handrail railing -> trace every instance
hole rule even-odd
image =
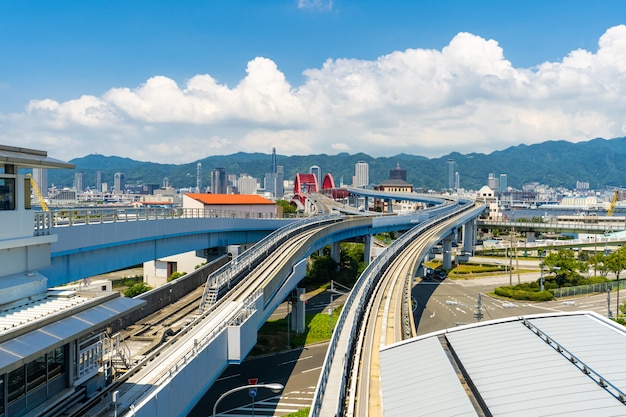
[[[330,222],[335,222],[340,220],[342,216],[336,215],[326,215],[307,218],[301,221],[290,223],[276,230],[255,244],[238,256],[208,276],[203,295],[199,308],[200,312],[204,311],[210,291],[214,290],[218,291],[225,287],[230,287],[238,278],[243,272],[250,271],[259,262],[266,257],[269,252],[279,245],[304,229]]]
[[[105,208],[75,208],[55,209],[46,212],[40,211],[34,211],[34,236],[50,235],[52,228],[96,224],[150,220],[210,218],[254,219],[258,220],[269,219],[277,219],[278,217],[275,213],[242,211],[238,210],[221,210],[202,208],[195,208],[133,207],[109,207]]]

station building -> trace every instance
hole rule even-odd
[[[50,211],[36,212],[31,209],[31,178],[22,171],[33,168],[50,169],[75,168],[72,164],[50,158],[42,151],[0,145],[0,266],[0,384],[0,416],[54,415],[55,404],[66,406],[81,399],[105,385],[112,377],[114,356],[120,354],[117,350],[119,344],[107,329],[119,319],[144,305],[145,301],[121,297],[116,291],[82,291],[75,288],[48,289],[47,278],[39,272],[50,267],[51,244],[58,239],[52,232]]]

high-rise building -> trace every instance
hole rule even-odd
[[[80,193],[85,191],[84,180],[84,173],[83,171],[79,171],[75,173],[74,183],[75,189],[77,193]]]
[[[456,164],[455,160],[449,158],[446,162],[446,188],[450,190],[454,190],[455,188],[455,175],[457,171],[456,168]]]
[[[367,162],[363,161],[358,161],[355,165],[355,176],[353,182],[353,186],[360,188],[363,188],[369,186],[369,166]]]
[[[256,178],[254,178],[246,174],[242,174],[239,178],[237,182],[238,186],[238,190],[240,194],[256,194],[257,188],[257,182]]]
[[[115,173],[114,178],[114,193],[117,194],[123,194],[125,190],[126,186],[125,179],[125,174],[123,173]]]
[[[96,174],[96,191],[101,192],[103,191],[102,186],[102,182],[103,172],[101,171],[97,171]]]
[[[265,191],[273,196],[278,199],[282,198],[284,194],[284,167],[277,165],[276,153],[276,149],[274,147],[272,150],[272,159],[271,163],[270,172],[265,173],[265,178],[264,183]]]
[[[43,197],[48,197],[48,168],[33,168],[32,176],[40,191]]]
[[[490,189],[494,191],[499,190],[499,181],[497,177],[496,178],[495,173],[488,173],[487,185]]]
[[[214,168],[211,172],[211,192],[214,194],[227,194],[227,178],[225,168],[218,167],[220,168]]]
[[[508,178],[507,174],[500,174],[499,181],[499,191],[502,192],[506,192],[508,187]]]
[[[275,189],[274,196],[278,199],[279,199],[283,198],[284,194],[284,166],[278,165],[277,167],[275,184]]]
[[[163,180],[163,184],[162,188],[165,189],[171,188],[170,187],[170,182],[168,177],[164,177]]]
[[[202,187],[202,165],[199,161],[197,164],[196,184],[196,191],[197,193],[201,193],[203,192]]]
[[[577,181],[576,184],[576,190],[579,192],[587,192],[589,189],[589,182],[579,181]]]
[[[400,164],[398,162],[397,167],[389,171],[389,179],[399,179],[405,181],[406,181],[406,170],[404,170],[400,168]]]

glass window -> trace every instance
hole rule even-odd
[[[5,411],[4,404],[5,406],[5,400],[4,402],[5,394],[5,386],[4,382],[5,380],[5,376],[1,374],[0,379],[0,414],[4,413]]]
[[[64,355],[63,349],[64,348],[60,347],[48,353],[48,370],[49,380],[60,374],[64,372]]]
[[[15,370],[11,371],[8,375],[8,402],[10,403],[20,398],[25,395],[25,390],[26,386],[25,381],[25,372],[24,365]]]
[[[42,355],[42,357],[30,362],[26,365],[27,369],[27,373],[26,377],[27,381],[27,391],[31,391],[40,386],[46,383],[46,357]]]
[[[15,178],[0,178],[0,210],[15,210]]]

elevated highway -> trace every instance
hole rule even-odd
[[[451,234],[455,229],[476,217],[484,210],[484,206],[472,204],[455,208],[416,226],[391,245],[384,254],[375,259],[361,276],[349,296],[332,337],[325,363],[322,370],[310,416],[345,415],[365,415],[369,412],[376,416],[378,400],[376,354],[381,346],[415,335],[415,330],[411,320],[410,285],[418,265],[434,245]]]
[[[323,216],[305,226],[286,232],[278,231],[272,235],[283,234],[286,239],[270,235],[249,252],[260,254],[260,262],[258,257],[241,257],[233,261],[209,278],[207,287],[211,287],[213,283],[218,283],[215,300],[207,303],[179,334],[145,357],[136,359],[136,365],[111,388],[119,391],[118,410],[135,416],[186,415],[227,364],[241,361],[256,342],[256,332],[277,306],[305,275],[305,259],[313,252],[330,243],[365,234],[371,234],[378,230],[390,230],[398,227],[398,223],[404,223],[405,227],[426,222],[430,217],[438,217],[444,213],[468,206],[468,202],[464,201],[412,217],[355,217]],[[107,393],[103,393],[99,398],[106,398]]]
[[[567,233],[579,233],[600,234],[616,232],[626,230],[626,222],[613,222],[609,224],[597,222],[590,222],[552,219],[544,222],[499,221],[493,220],[479,220],[477,225],[481,228],[500,229],[508,230],[513,229],[518,232],[534,232]]]
[[[118,208],[114,209],[88,209],[35,213],[35,236],[56,234],[59,238],[51,244],[51,267],[41,272],[47,277],[49,286],[55,286],[129,267],[145,262],[180,253],[209,248],[257,242],[282,227],[303,220],[298,218],[287,219],[255,216],[246,212],[159,208],[141,209]],[[380,214],[374,215],[378,219],[372,223],[372,230],[363,230],[363,235],[374,233],[403,231],[442,210],[446,210],[457,202],[441,200],[443,204],[405,216],[390,216],[383,218]],[[337,213],[332,206],[327,213]]]

